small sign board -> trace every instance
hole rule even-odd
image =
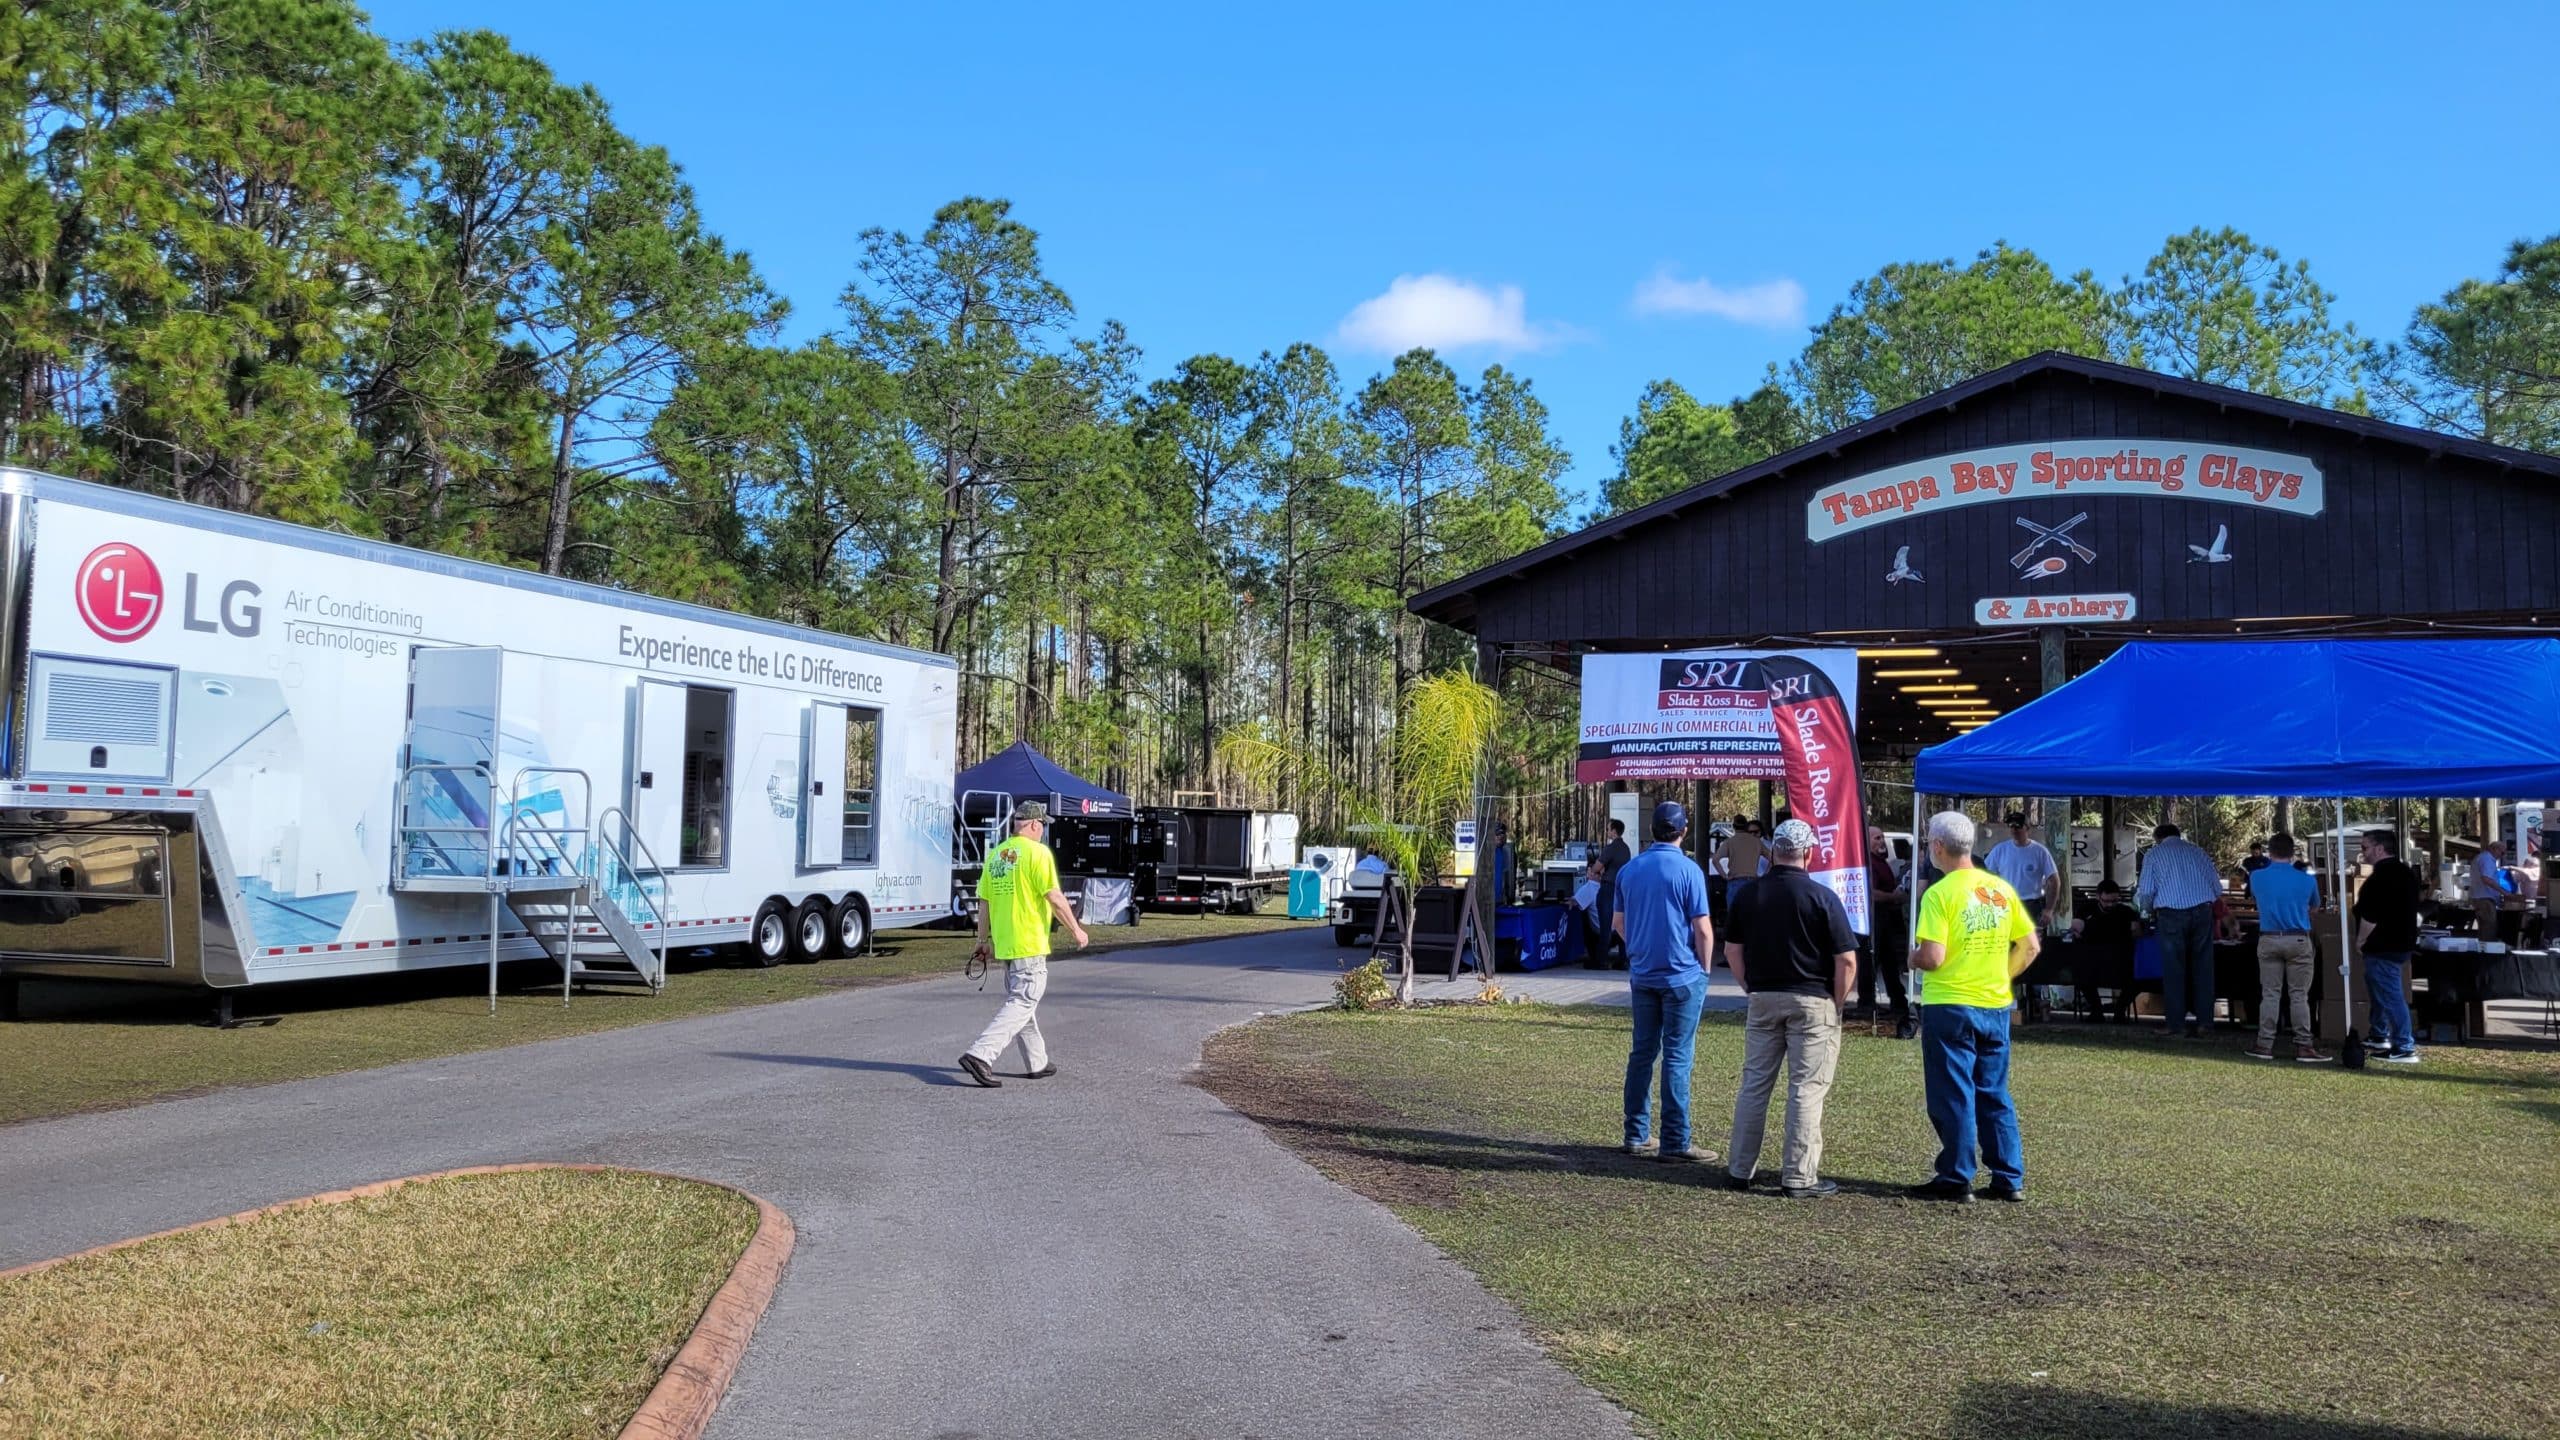
[[[2137,618],[2136,597],[2128,593],[1991,597],[1976,600],[1974,615],[1976,624],[1991,627],[2025,624],[2079,624],[2128,622]]]

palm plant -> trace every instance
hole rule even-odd
[[[1266,785],[1291,784],[1298,795],[1334,793],[1355,823],[1367,826],[1383,858],[1401,878],[1398,1005],[1412,1001],[1414,924],[1417,888],[1425,876],[1437,877],[1449,866],[1457,822],[1473,816],[1480,771],[1502,718],[1500,694],[1460,670],[1419,678],[1407,687],[1396,728],[1388,791],[1382,795],[1348,793],[1343,777],[1261,724],[1236,727],[1220,738],[1219,755],[1232,771]],[[1489,953],[1489,939],[1478,937],[1479,954]]]

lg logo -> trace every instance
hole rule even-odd
[[[162,582],[155,563],[139,549],[121,542],[98,546],[82,562],[75,579],[76,602],[82,618],[98,636],[113,643],[129,643],[151,630],[162,608]]]
[[[153,628],[164,605],[161,573],[148,555],[133,545],[117,542],[99,546],[84,559],[75,577],[75,599],[82,618],[100,638],[119,644],[138,640]],[[261,591],[253,581],[235,580],[222,587],[219,615],[208,619],[198,614],[198,576],[190,571],[185,578],[183,626],[188,630],[207,633],[224,632],[243,638],[260,634],[262,608],[253,603]]]

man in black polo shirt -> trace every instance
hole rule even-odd
[[[1841,900],[1803,869],[1817,838],[1810,824],[1790,819],[1777,827],[1769,846],[1770,872],[1730,901],[1730,925],[1723,948],[1728,962],[1749,996],[1744,1069],[1732,1127],[1728,1179],[1735,1189],[1747,1188],[1754,1176],[1774,1084],[1782,1059],[1788,1067],[1782,1193],[1791,1198],[1816,1198],[1836,1193],[1837,1184],[1820,1178],[1823,1108],[1836,1066],[1841,1034],[1840,1015],[1856,985],[1856,938]]]

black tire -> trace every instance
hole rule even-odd
[[[1334,924],[1332,928],[1334,944],[1339,948],[1349,948],[1356,944],[1360,932],[1357,924]]]
[[[755,915],[746,947],[747,955],[758,967],[769,968],[780,964],[790,956],[791,912],[779,897],[768,899]]]
[[[867,910],[859,894],[849,894],[833,910],[832,942],[833,954],[848,957],[860,954],[869,940],[870,924]]]
[[[834,931],[834,909],[823,896],[811,896],[792,912],[790,924],[790,958],[796,962],[807,963],[824,959],[829,955]]]

